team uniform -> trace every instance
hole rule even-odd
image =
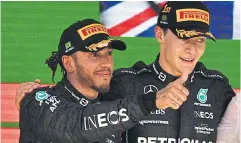
[[[119,143],[121,132],[135,125],[141,118],[145,116],[146,111],[155,109],[155,105],[149,105],[143,101],[148,101],[151,103],[155,103],[155,93],[150,93],[149,95],[129,96],[123,99],[119,99],[111,102],[104,102],[99,99],[91,100],[88,99],[80,93],[70,84],[66,78],[63,78],[56,86],[40,88],[25,96],[21,103],[20,116],[20,143],[91,143],[95,142],[110,143]]]
[[[154,110],[146,117],[142,118],[139,122],[139,124],[128,130],[123,135],[123,141],[131,143],[204,143],[216,143],[218,124],[225,111],[227,106],[231,99],[235,94],[228,82],[228,80],[224,75],[217,71],[209,70],[199,61],[184,86],[189,90],[189,95],[187,99],[184,103],[177,111],[170,108],[163,110],[158,109]],[[110,92],[118,94],[115,98],[124,97],[131,95],[146,94],[160,90],[167,86],[171,82],[175,81],[177,78],[165,72],[158,63],[159,55],[151,65],[147,65],[142,62],[138,62],[130,68],[115,70],[111,90]],[[111,96],[102,96],[110,99],[111,99]]]

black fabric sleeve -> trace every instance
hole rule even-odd
[[[36,99],[36,92],[34,92],[29,95],[25,96],[21,103],[20,114],[20,130],[24,131],[25,128],[30,130],[35,136],[35,138],[39,138],[39,140],[44,140],[45,142],[49,142],[53,141],[61,143],[71,142],[76,143],[81,141],[79,140],[84,140],[93,142],[102,140],[105,136],[111,135],[115,133],[120,133],[132,127],[143,117],[147,114],[143,109],[148,110],[154,106],[149,103],[153,103],[154,98],[146,98],[148,95],[127,96],[123,99],[119,99],[109,102],[102,102],[93,104],[89,104],[84,107],[78,104],[70,102],[54,93],[46,92],[48,95],[47,99],[40,104],[40,101]],[[146,104],[144,101],[145,99],[149,100]],[[153,97],[153,93],[151,93],[149,97]],[[20,143],[21,143],[21,136],[20,138]]]
[[[156,110],[157,109],[156,104],[156,92],[152,92],[147,94],[142,95],[138,98],[138,102],[140,106],[141,109],[145,115],[147,115],[152,111]]]

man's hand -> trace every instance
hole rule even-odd
[[[189,96],[189,92],[187,88],[185,88],[183,84],[185,83],[188,78],[188,74],[184,72],[181,77],[180,77],[176,80],[175,81],[170,83],[164,88],[156,93],[156,104],[157,108],[161,109],[165,109],[169,107],[170,107],[173,109],[178,109],[187,99],[188,94]]]
[[[41,80],[37,79],[33,82],[30,82],[22,83],[18,89],[16,90],[16,94],[15,103],[16,107],[19,111],[20,108],[20,105],[23,98],[26,94],[32,92],[32,91],[40,86],[40,81]]]

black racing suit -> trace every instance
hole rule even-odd
[[[119,143],[120,139],[121,133],[127,129],[134,126],[140,119],[156,108],[155,103],[156,94],[152,93],[148,95],[128,96],[126,98],[120,99],[110,102],[103,102],[98,99],[94,100],[90,100],[81,94],[70,84],[66,78],[63,78],[56,86],[40,88],[25,96],[21,102],[20,115],[20,143],[91,143],[95,142],[108,143]]]
[[[215,143],[217,134],[217,126],[227,106],[231,99],[235,94],[228,82],[228,79],[218,71],[209,70],[200,62],[198,62],[194,70],[190,75],[185,85],[190,93],[186,102],[177,110],[169,108],[165,110],[158,110],[160,109],[153,110],[149,116],[142,118],[136,126],[123,133],[123,141],[130,143]],[[158,62],[159,56],[151,65],[147,65],[142,62],[138,62],[130,68],[124,68],[116,70],[112,79],[111,90],[112,93],[118,96],[102,96],[107,100],[125,97],[130,95],[134,95],[153,92],[160,90],[165,87],[171,82],[172,82],[178,78],[165,72],[160,66]]]

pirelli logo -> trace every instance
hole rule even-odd
[[[198,9],[178,9],[180,10],[176,10],[177,20],[177,22],[190,21],[198,21],[203,22],[209,25],[210,21],[209,23],[210,16],[209,18],[209,13],[206,11]]]
[[[91,36],[96,34],[103,33],[108,34],[107,31],[107,29],[101,24],[92,24],[87,26],[86,26],[78,30],[77,30],[79,34],[82,39],[83,40],[84,40]]]

